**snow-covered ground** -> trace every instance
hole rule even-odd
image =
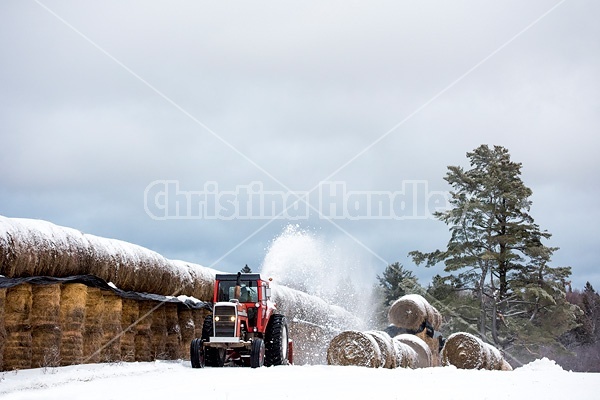
[[[255,398],[278,399],[359,399],[364,400],[387,399],[496,399],[597,399],[600,394],[600,374],[568,372],[549,359],[541,359],[511,371],[459,370],[453,367],[442,367],[410,370],[404,369],[373,369],[362,367],[314,365],[267,367],[256,369],[227,367],[219,368],[192,369],[187,361],[162,361],[143,363],[94,364],[0,373],[0,398],[4,400],[28,399],[84,399],[88,400],[131,399],[149,400],[160,399],[234,399]]]

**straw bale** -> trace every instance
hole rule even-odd
[[[402,334],[395,336],[395,339],[400,342],[405,344],[413,349],[417,355],[416,362],[414,366],[416,368],[426,368],[432,366],[432,358],[430,349],[426,343],[422,339],[415,335],[409,334]]]
[[[3,356],[6,338],[7,333],[5,327],[5,308],[6,288],[0,288],[0,371],[4,370]]]
[[[87,292],[85,314],[85,321],[83,331],[83,356],[86,363],[96,363],[101,362],[101,350],[104,334],[103,328],[104,308],[104,301],[101,288],[88,287]]]
[[[61,339],[60,353],[61,365],[67,365],[80,364],[83,360],[83,332],[87,299],[87,285],[76,283],[61,284],[60,318],[62,334]]]
[[[189,359],[189,347],[191,342],[195,337],[195,325],[194,318],[192,310],[185,306],[180,304],[178,307],[178,321],[181,333],[180,349],[179,352],[182,359]]]
[[[5,305],[5,313],[4,317],[6,333],[6,338],[4,342],[3,362],[5,370],[24,369],[31,367],[32,346],[31,323],[30,318],[32,303],[32,287],[28,284],[20,284],[6,290]]]
[[[57,284],[51,285],[36,285],[32,286],[32,307],[31,311],[32,341],[32,367],[39,367],[56,366],[60,365],[60,346],[61,340],[60,317],[60,305],[61,287]]]
[[[5,325],[8,332],[15,331],[21,331],[29,328],[32,303],[32,286],[26,282],[9,288],[6,291],[5,308]]]
[[[420,328],[423,322],[427,320],[432,327],[437,331],[441,325],[442,321],[441,314],[422,296],[415,294],[409,294],[397,299],[390,307],[388,311],[388,319],[390,323],[396,326],[411,330],[416,330]]]
[[[441,362],[443,366],[453,365],[461,369],[480,369],[485,367],[486,359],[484,344],[479,338],[471,334],[464,332],[458,332],[449,336],[446,340],[443,348],[441,352]]]
[[[418,356],[415,350],[410,346],[398,340],[394,337],[392,340],[394,348],[395,360],[395,368],[408,368],[415,369],[418,361]]]
[[[102,323],[103,336],[102,343],[101,360],[110,362],[121,360],[121,348],[120,341],[122,329],[121,327],[122,311],[122,302],[121,298],[112,292],[106,291],[102,291],[104,303],[104,313]]]
[[[327,349],[327,365],[339,365],[346,366],[350,365],[377,368],[381,366],[381,353],[378,345],[375,339],[371,335],[358,331],[351,330],[341,332],[332,339]]]
[[[121,347],[121,359],[128,362],[135,361],[135,339],[137,332],[137,324],[139,316],[139,303],[135,300],[123,298],[122,301],[122,308],[121,321],[122,333],[120,341]]]
[[[139,309],[138,323],[136,325],[135,348],[135,361],[150,361],[153,359],[152,346],[152,333],[151,329],[152,321],[152,308],[154,307],[154,303],[150,301],[141,301],[138,303]]]
[[[160,305],[152,312],[152,323],[151,327],[152,335],[152,354],[155,359],[167,359],[166,354],[166,349],[167,329],[165,309],[164,305]],[[155,304],[155,306],[159,304]]]
[[[181,359],[182,357],[180,343],[181,345],[182,338],[178,314],[178,307],[176,303],[166,303],[164,306],[165,310],[165,314],[167,335],[165,347],[166,355],[168,359],[173,360]]]
[[[381,354],[382,367],[390,369],[394,368],[396,356],[395,355],[394,344],[393,346],[392,338],[387,332],[383,331],[375,330],[371,330],[364,333],[371,335],[378,344]]]

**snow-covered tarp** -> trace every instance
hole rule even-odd
[[[65,277],[77,275],[94,275],[126,291],[143,292],[169,296],[185,295],[205,301],[211,301],[215,274],[220,272],[197,264],[175,260],[170,260],[155,252],[146,248],[120,240],[105,238],[83,233],[71,228],[59,226],[43,220],[0,217],[0,274],[10,278],[40,276]]]

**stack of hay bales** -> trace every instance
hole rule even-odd
[[[501,353],[496,347],[484,342],[474,335],[464,332],[458,332],[449,336],[446,340],[441,352],[441,363],[445,366],[452,365],[461,369],[476,369],[499,370],[509,371],[513,369],[504,358]]]
[[[4,342],[4,353],[3,362],[7,370],[31,368],[32,344],[32,338],[30,326],[31,309],[32,305],[32,290],[31,285],[27,284],[6,289],[5,310],[5,316],[4,321],[6,332],[6,338]]]
[[[60,301],[61,291],[59,285],[32,285],[31,333],[32,335],[32,367],[58,366],[60,363],[60,344],[61,340],[60,317]]]
[[[416,336],[408,334],[401,334],[393,338],[383,331],[366,331],[348,330],[337,334],[330,342],[327,351],[327,364],[345,366],[352,365],[373,368],[425,368],[431,366],[431,353],[426,343]]]
[[[85,320],[87,299],[87,286],[79,283],[61,285],[60,313],[61,331],[62,332],[61,339],[60,353],[61,365],[70,365],[79,364],[84,361],[84,347],[83,332],[85,324]]]
[[[159,356],[168,359],[181,359],[187,356],[194,329],[193,318],[203,318],[210,311],[206,309],[190,308],[183,303],[152,301],[138,301],[121,297],[108,290],[103,290],[80,283],[47,283],[41,284],[19,283],[0,277],[0,283],[7,286],[0,289],[0,371],[90,363],[118,361],[153,360],[158,346]],[[185,339],[181,333],[180,321],[184,321],[187,326]],[[157,323],[153,331],[153,322]],[[160,310],[154,315],[154,310]]]
[[[104,316],[104,299],[101,289],[92,287],[88,287],[87,292],[85,320],[83,331],[84,344],[83,347],[83,355],[85,360],[90,363],[97,363],[102,361],[101,354],[101,349],[104,338],[103,322]]]
[[[135,361],[135,339],[137,331],[137,321],[139,317],[139,303],[132,299],[122,299],[121,328],[122,333],[120,338],[121,352],[121,356],[122,360],[128,362]],[[190,314],[191,310],[189,310]]]
[[[423,297],[417,294],[408,294],[398,299],[393,303],[388,311],[388,321],[393,325],[420,338],[429,348],[431,355],[431,366],[440,366],[439,353],[439,340],[430,335],[427,328],[431,328],[431,334],[439,329],[443,321],[442,317],[438,310],[434,307]]]

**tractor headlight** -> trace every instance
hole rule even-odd
[[[234,322],[235,320],[235,316],[231,316],[230,319],[231,322]]]
[[[220,319],[220,318],[221,317],[217,316],[213,319],[218,322]]]

